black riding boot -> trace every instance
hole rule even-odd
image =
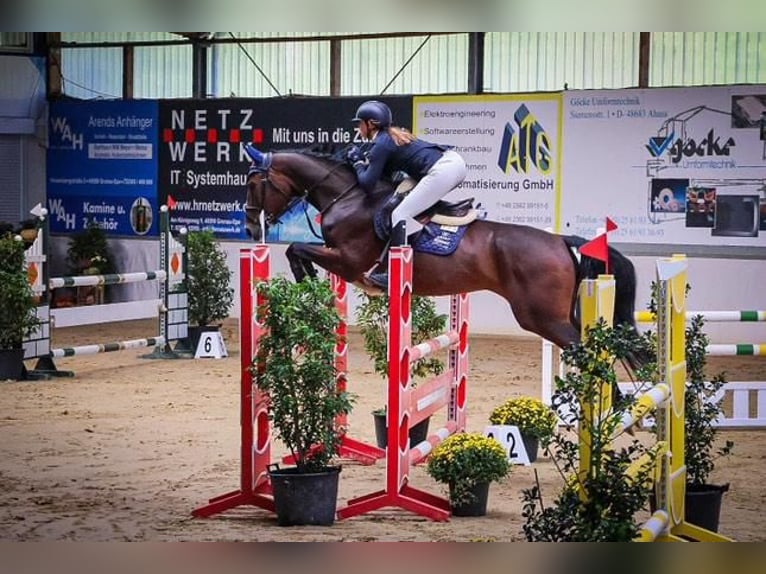
[[[386,249],[383,260],[376,271],[370,274],[367,279],[370,283],[379,288],[388,291],[388,249]],[[406,239],[406,231],[405,222],[403,221],[393,227],[388,248],[395,246],[402,246],[407,244]]]
[[[394,194],[389,197],[381,208],[378,214],[376,214],[374,222],[376,235],[382,240],[386,240],[392,235],[392,229],[391,216],[395,208],[400,204],[403,199],[403,196],[398,194]]]

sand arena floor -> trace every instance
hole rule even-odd
[[[58,360],[59,368],[75,370],[75,379],[0,383],[0,433],[0,539],[8,541],[503,541],[523,540],[520,491],[533,485],[537,471],[546,497],[552,498],[563,484],[552,462],[543,455],[530,467],[517,466],[503,482],[491,486],[487,516],[479,518],[454,518],[439,524],[401,510],[386,510],[337,522],[331,527],[278,527],[272,514],[248,506],[206,519],[191,518],[191,511],[213,497],[239,488],[239,362],[236,322],[230,320],[223,329],[230,356],[225,359],[159,361],[140,358],[146,349]],[[540,344],[537,338],[473,336],[471,342],[468,430],[481,432],[492,408],[511,396],[523,394],[540,395]],[[720,440],[734,440],[734,454],[715,469],[715,482],[732,484],[723,504],[720,531],[741,541],[766,541],[766,431],[732,431],[720,433]],[[374,374],[358,334],[350,333],[349,389],[359,397],[350,418],[350,436],[374,444],[374,429],[371,411],[384,403],[384,382]],[[155,321],[139,321],[56,330],[56,346],[142,338],[155,332]],[[367,466],[344,460],[340,483],[340,507],[349,499],[383,487],[384,465]],[[709,367],[716,372],[725,368],[731,380],[766,380],[766,362],[761,356],[710,360]],[[422,467],[414,468],[412,485],[439,494],[444,488],[430,479]],[[284,454],[284,448],[276,444],[275,455]]]

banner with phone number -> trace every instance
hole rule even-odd
[[[134,101],[74,102],[52,102],[49,117],[49,145],[47,157],[47,207],[49,211],[51,231],[55,233],[68,233],[80,231],[93,224],[98,225],[110,236],[136,237],[158,235],[157,170],[157,157],[156,153],[158,108],[158,101]]]
[[[166,100],[160,102],[159,178],[161,202],[171,201],[175,206],[171,213],[171,228],[185,227],[191,231],[211,229],[219,239],[247,240],[243,210],[246,198],[246,176],[250,160],[242,147],[250,142],[263,151],[306,148],[314,146],[341,147],[361,142],[351,120],[364,98],[282,98],[276,99]],[[323,242],[312,230],[319,234],[316,209],[302,202],[280,218],[280,224],[270,228],[267,237],[268,242]],[[396,123],[409,127],[412,119],[412,98],[408,96],[381,98],[391,107]]]
[[[564,93],[565,141],[564,189],[562,211],[565,231],[591,238],[604,223],[605,216],[611,217],[619,227],[609,238],[617,242],[744,247],[766,247],[766,142],[762,136],[762,118],[766,119],[766,85],[742,85],[738,86],[579,91]]]

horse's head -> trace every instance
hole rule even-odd
[[[245,151],[252,160],[247,177],[247,192],[245,208],[247,234],[255,239],[259,239],[265,235],[266,229],[262,228],[261,217],[267,227],[278,222],[278,218],[290,208],[292,204],[303,196],[303,190],[286,172],[274,168],[274,155],[270,153],[263,153],[250,144],[246,144]]]
[[[289,152],[263,153],[249,143],[244,149],[252,161],[247,178],[247,195],[245,207],[247,234],[258,240],[267,230],[262,228],[261,217],[267,227],[279,222],[279,218],[298,201],[308,196],[308,201],[320,211],[327,205],[327,198],[336,194],[338,190],[348,189],[356,184],[356,178],[352,171],[345,166],[345,162],[308,152]]]

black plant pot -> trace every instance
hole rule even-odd
[[[686,489],[685,504],[685,521],[713,532],[718,532],[721,506],[723,494],[729,490],[729,483],[722,485],[712,485],[708,484],[700,485],[687,485]]]
[[[701,527],[712,532],[718,532],[721,505],[723,494],[729,490],[729,484],[721,485],[711,485],[707,484],[699,485],[686,484],[685,503],[685,522]],[[654,513],[657,509],[655,496],[653,492],[649,495],[650,511]]]
[[[537,459],[539,447],[539,438],[525,434],[526,433],[521,433],[522,440],[523,444],[528,456],[530,463],[534,463]]]
[[[388,432],[386,417],[386,413],[373,413],[375,425],[376,438],[378,447],[385,450],[387,446]],[[430,419],[427,418],[409,429],[410,447],[414,446],[427,439]]]
[[[0,381],[9,379],[16,380],[22,380],[24,373],[24,351],[22,347],[17,349],[0,349]]]
[[[484,516],[486,513],[490,482],[483,482],[475,484],[472,490],[472,499],[462,504],[451,505],[451,511],[453,516],[467,517],[476,516]],[[450,496],[452,499],[452,485],[450,485]]]
[[[300,473],[296,467],[284,468],[269,468],[269,474],[272,486],[274,502],[278,525],[283,526],[314,525],[332,525],[335,519],[337,503],[340,466],[336,467],[327,467],[324,472],[310,473]]]

